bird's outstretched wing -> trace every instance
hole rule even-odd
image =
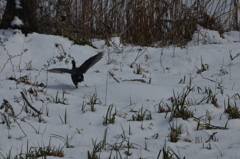
[[[64,73],[67,73],[72,74],[73,73],[72,70],[64,68],[55,68],[47,70],[48,72],[57,73],[62,73],[60,74]]]
[[[95,64],[103,57],[104,53],[102,52],[101,52],[96,55],[91,57],[87,60],[78,68],[77,67],[77,72],[81,74],[83,74],[87,72],[87,70]]]

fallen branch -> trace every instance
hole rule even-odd
[[[240,53],[238,53],[234,56],[232,56],[231,52],[229,52],[231,61],[232,61],[236,58],[240,56]]]
[[[207,139],[206,143],[210,141],[210,140],[214,140],[214,135],[218,134],[216,133],[218,132],[213,132],[212,136],[211,134],[208,140]]]
[[[39,111],[34,107],[30,104],[23,92],[20,92],[22,96],[22,97],[29,107],[35,111],[37,114],[38,112],[38,116],[39,115],[42,113]]]
[[[213,80],[208,78],[203,77],[203,76],[204,75],[200,74],[204,80],[205,79],[206,79],[210,81],[215,83],[216,81]]]
[[[120,83],[114,76],[114,74],[110,71],[108,71],[109,75],[116,81],[119,83]]]

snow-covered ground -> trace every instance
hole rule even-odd
[[[199,159],[216,159],[220,158],[229,159],[240,159],[240,119],[230,119],[228,114],[224,112],[229,102],[234,107],[240,108],[240,32],[225,33],[223,38],[215,31],[202,29],[193,36],[193,40],[183,47],[171,47],[162,48],[133,46],[129,45],[125,46],[121,44],[119,38],[112,38],[111,46],[105,44],[104,40],[94,40],[93,44],[99,49],[93,48],[87,45],[83,46],[74,45],[72,41],[59,36],[36,34],[38,33],[29,34],[26,38],[20,31],[0,30],[0,95],[1,99],[0,120],[0,158],[7,158],[10,154],[12,158],[17,154],[38,151],[47,147],[51,149],[63,151],[64,158],[84,159],[89,158],[96,151],[97,156],[102,159],[108,158],[151,159],[163,158],[163,151],[174,158]],[[61,67],[71,69],[71,61],[74,57],[78,67],[90,57],[102,51],[104,52],[104,57],[86,72],[84,82],[80,83],[77,90],[74,85],[69,74],[56,74],[45,71],[48,69]],[[174,117],[173,110],[178,107],[192,113],[192,117],[185,119]],[[169,137],[175,133],[171,132],[171,128],[181,130],[178,142],[171,142]],[[166,109],[171,108],[173,113],[159,112],[159,106]],[[22,92],[36,111],[29,107],[20,92]],[[185,100],[182,106],[176,106],[177,102],[184,101],[184,93],[189,93]],[[112,124],[102,124],[114,117]],[[144,121],[132,121],[142,116]],[[47,159],[58,158],[58,157],[48,156]],[[4,104],[3,98],[10,103]]]

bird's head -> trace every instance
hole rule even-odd
[[[76,68],[76,65],[75,60],[72,60],[73,69],[75,66]]]

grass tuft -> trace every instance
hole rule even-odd
[[[231,102],[230,104],[230,99],[228,99],[227,107],[224,101],[224,108],[225,110],[223,111],[229,115],[229,119],[240,119],[240,113],[239,109],[236,104],[236,100],[233,105]]]
[[[114,124],[115,123],[116,109],[115,107],[115,112],[112,114],[113,109],[114,105],[112,104],[110,105],[109,105],[106,115],[104,118],[103,123],[103,125]]]
[[[151,111],[147,109],[144,110],[143,106],[137,111],[135,111],[131,110],[135,113],[131,116],[133,117],[129,120],[132,121],[136,121],[151,120],[152,118]]]
[[[89,95],[88,97],[89,101],[87,102],[88,101],[83,101],[82,105],[82,109],[83,113],[85,110],[84,110],[87,104],[88,105],[90,106],[90,111],[95,112],[96,110],[95,105],[97,104],[101,105],[102,103],[100,99],[98,98],[96,93],[92,94],[94,95]]]
[[[175,126],[174,123],[170,124],[169,122],[170,128],[170,132],[168,136],[169,137],[169,141],[172,142],[176,143],[180,138],[180,137],[182,133],[182,124],[180,125],[177,124],[177,120]]]

